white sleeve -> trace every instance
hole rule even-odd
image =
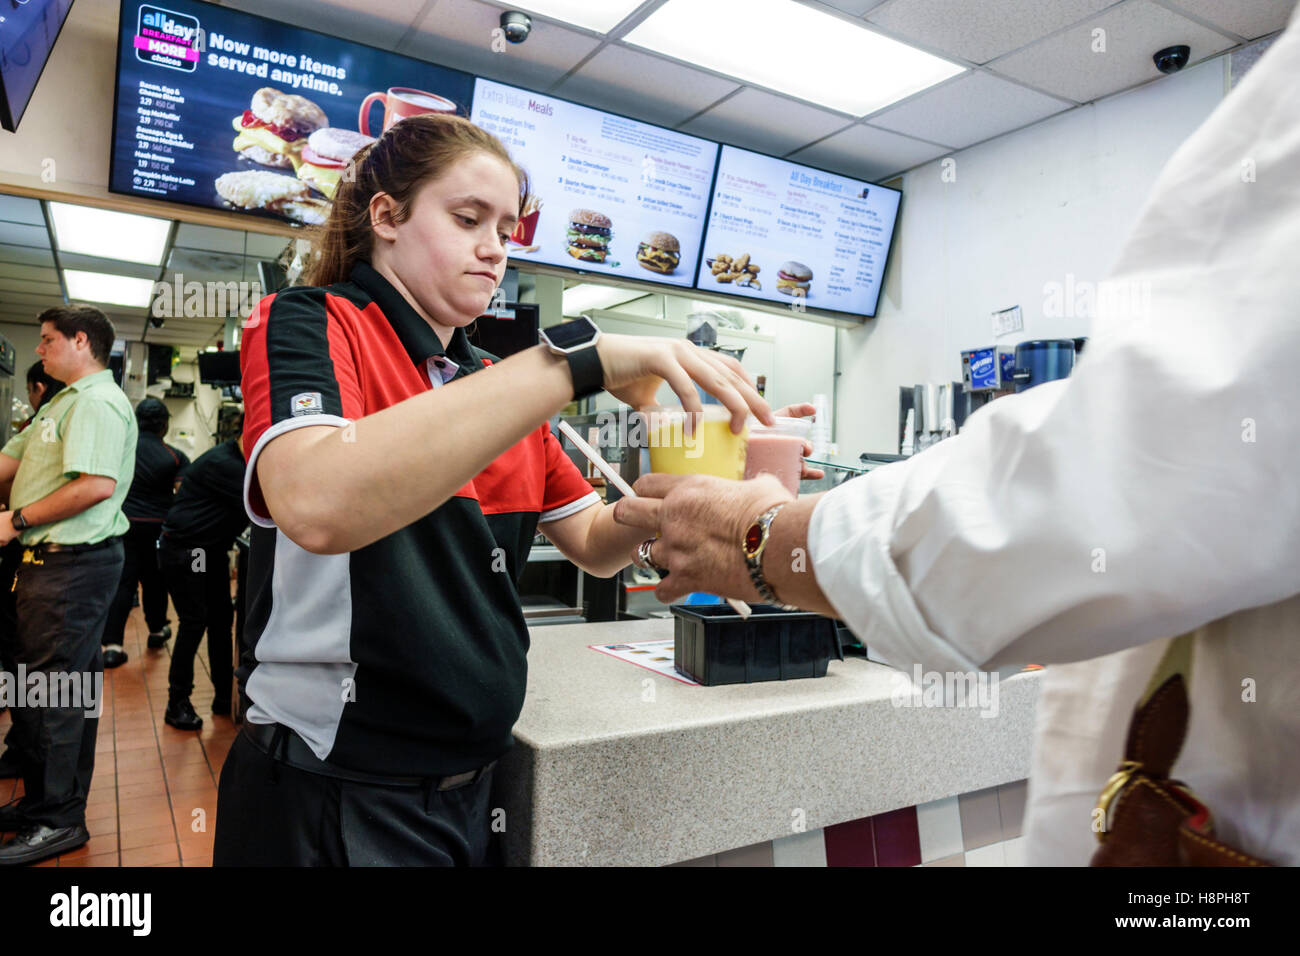
[[[961,670],[1086,659],[1179,633],[1243,609],[1269,604],[1300,592],[1300,100],[1292,82],[1300,73],[1300,28],[1293,26],[1167,164],[1112,274],[1087,351],[1072,377],[998,400],[971,417],[962,433],[908,460],[882,468],[826,494],[815,510],[809,531],[809,554],[822,591],[857,635],[895,665]]]

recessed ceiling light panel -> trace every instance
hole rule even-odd
[[[742,5],[730,0],[670,0],[624,37],[628,43],[853,116],[864,116],[960,73],[965,68],[848,21],[789,0],[746,0]]]
[[[166,220],[52,201],[49,205],[58,251],[152,265],[160,265],[171,223]]]
[[[109,274],[76,270],[63,270],[68,295],[71,300],[140,308],[148,307],[153,300],[154,282],[150,280]]]

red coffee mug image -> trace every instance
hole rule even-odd
[[[386,92],[373,92],[364,99],[359,110],[358,130],[369,137],[381,135],[370,131],[369,117],[371,105],[377,100],[383,103],[385,108],[381,132],[386,131],[401,119],[425,113],[458,113],[458,107],[454,102],[438,95],[411,88],[393,87]]]

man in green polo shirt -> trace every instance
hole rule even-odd
[[[130,526],[121,508],[134,473],[137,426],[131,406],[107,368],[115,332],[109,319],[94,307],[74,305],[49,309],[40,315],[41,341],[36,350],[47,372],[66,384],[0,452],[0,494],[12,510],[0,512],[0,546],[18,535],[24,549],[15,584],[17,619],[17,663],[28,675],[46,674],[48,698],[12,708],[14,724],[30,760],[23,770],[25,797],[0,809],[0,831],[19,831],[0,847],[0,865],[32,863],[84,844],[89,839],[84,817],[94,758],[98,719],[99,700],[63,699],[69,687],[102,687],[101,635],[124,562],[121,537]]]

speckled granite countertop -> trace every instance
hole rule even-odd
[[[982,716],[979,707],[896,706],[891,696],[898,686],[893,670],[858,658],[831,662],[824,678],[713,687],[686,685],[588,648],[592,644],[670,639],[673,621],[655,620],[533,628],[526,701],[515,730],[516,746],[497,767],[494,805],[505,810],[505,857],[511,865],[662,865],[1025,778],[1028,773],[1039,674],[1033,671],[999,682],[996,716]]]

